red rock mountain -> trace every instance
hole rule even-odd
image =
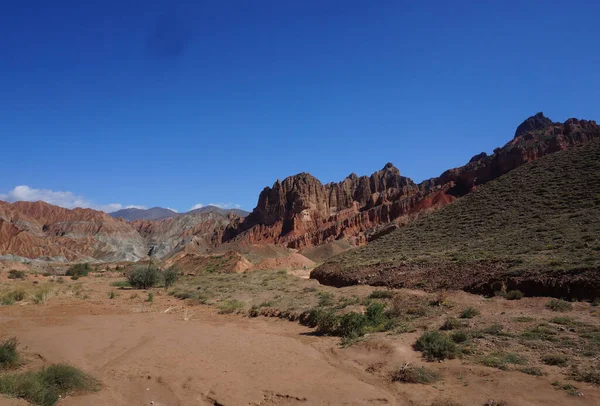
[[[28,258],[41,258],[58,260],[95,259],[110,261],[121,260],[135,261],[147,256],[143,238],[125,221],[115,219],[103,212],[80,208],[69,210],[42,202],[17,202],[12,204],[0,201],[0,255],[8,254]]]
[[[341,182],[324,185],[311,175],[303,173],[276,182],[271,188],[267,187],[260,194],[257,206],[252,213],[240,222],[229,225],[223,236],[224,241],[243,240],[255,243],[278,243],[293,248],[304,248],[343,238],[351,240],[355,244],[361,244],[388,232],[392,227],[384,227],[395,222],[402,222],[417,214],[449,203],[480,185],[496,178],[527,162],[534,160],[542,156],[578,145],[600,136],[600,127],[595,122],[571,118],[564,123],[556,123],[539,113],[525,120],[517,129],[514,138],[502,148],[497,148],[491,157],[484,153],[475,156],[464,166],[448,170],[438,177],[427,180],[418,185],[409,179],[401,176],[399,170],[389,163],[381,170],[368,177],[357,177],[354,173]]]
[[[300,249],[342,239],[356,245],[361,245],[386,233],[416,216],[449,203],[477,187],[541,156],[569,148],[600,137],[600,127],[593,121],[570,119],[563,123],[556,123],[539,113],[529,118],[518,127],[512,140],[489,156],[484,153],[476,155],[464,166],[448,170],[439,176],[417,184],[405,177],[390,163],[370,176],[349,175],[343,182],[324,184],[306,172],[278,181],[260,193],[256,208],[246,218],[215,212],[191,212],[168,219],[152,221],[142,220],[130,223],[90,209],[65,209],[40,202],[0,203],[0,256],[10,254],[21,257],[66,260],[96,259],[106,261],[143,259],[150,255],[160,258],[167,258],[179,252],[203,254],[229,242],[248,244],[277,244]]]

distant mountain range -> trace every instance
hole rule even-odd
[[[249,212],[239,209],[226,209],[211,205],[190,211],[184,213],[178,213],[170,209],[158,207],[154,207],[149,209],[145,209],[131,208],[119,210],[115,212],[109,213],[109,215],[115,218],[121,218],[127,221],[132,222],[140,220],[160,220],[179,216],[187,214],[200,213],[219,213],[225,215],[232,213],[238,216],[243,217],[247,216]]]

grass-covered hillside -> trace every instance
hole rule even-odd
[[[310,276],[323,282],[339,286],[358,283],[402,286],[443,287],[493,291],[503,284],[517,285],[532,294],[580,296],[600,295],[596,286],[600,268],[600,142],[593,141],[579,147],[549,155],[520,167],[489,183],[451,204],[363,247],[335,257],[315,270]]]

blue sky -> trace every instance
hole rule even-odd
[[[598,27],[599,1],[349,1],[102,1],[24,1],[3,3],[0,15],[0,143],[3,151],[0,163],[0,198],[7,200],[40,198],[67,206],[79,205],[109,210],[128,205],[170,207],[182,212],[197,204],[219,203],[253,209],[261,190],[275,181],[305,170],[325,182],[340,181],[352,172],[362,175],[381,169],[389,161],[417,182],[464,163],[473,155],[507,143],[519,122],[541,110],[556,122],[575,117],[600,120],[600,34]]]

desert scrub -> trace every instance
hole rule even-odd
[[[460,318],[467,319],[471,319],[480,314],[480,312],[479,310],[472,307],[470,307],[463,310],[460,315]]]
[[[0,345],[0,370],[9,369],[15,368],[20,365],[20,357],[17,350],[18,340],[14,337],[4,340]]]
[[[50,296],[51,292],[51,290],[49,286],[44,286],[39,288],[36,292],[34,292],[32,299],[35,304],[40,304],[42,305],[46,303]]]
[[[108,294],[108,298],[110,299],[114,299],[118,296],[117,295],[114,291],[110,291]]]
[[[179,271],[175,266],[171,266],[162,272],[162,274],[164,285],[165,290],[170,288],[178,280],[179,276]]]
[[[546,375],[540,368],[536,367],[524,367],[519,369],[517,369],[521,372],[529,375],[538,376],[542,376]]]
[[[389,290],[374,290],[369,294],[368,298],[373,299],[391,299],[394,295],[393,291]]]
[[[319,307],[325,307],[332,306],[334,303],[334,295],[328,292],[319,292],[318,295],[318,303]]]
[[[563,300],[557,299],[552,299],[546,303],[546,307],[553,311],[565,312],[568,311],[572,310],[572,304]]]
[[[0,304],[5,305],[11,305],[15,303],[15,302],[19,302],[25,299],[25,291],[21,289],[15,289],[4,294],[0,299]]]
[[[115,281],[110,283],[110,286],[121,288],[124,288],[131,287],[131,284],[126,280],[122,281]]]
[[[440,328],[440,330],[454,330],[462,328],[467,327],[466,323],[457,319],[453,317],[448,317],[445,321]]]
[[[71,366],[62,364],[55,364],[37,371],[31,371],[18,374],[9,374],[0,377],[0,393],[13,397],[24,399],[33,404],[44,406],[51,406],[56,404],[60,398],[69,395],[100,390],[100,383],[94,378],[79,370]]]
[[[576,381],[581,382],[591,383],[593,384],[600,385],[600,369],[597,368],[582,370],[578,368],[574,368],[570,371],[569,376]]]
[[[453,331],[451,334],[451,338],[455,343],[459,344],[467,342],[470,338],[470,334],[467,331],[463,330],[456,330],[458,331]]]
[[[512,291],[508,291],[504,296],[507,300],[520,300],[525,295],[519,290],[510,290]]]
[[[151,265],[146,266],[136,266],[132,271],[128,272],[126,276],[129,283],[132,287],[139,289],[147,289],[152,287],[159,283],[160,279],[160,272],[157,267]]]
[[[420,384],[428,384],[436,382],[440,379],[440,374],[437,372],[425,367],[418,367],[405,365],[392,372],[391,378],[393,382],[413,383]]]
[[[563,366],[567,365],[568,359],[566,356],[558,354],[550,354],[543,357],[542,356],[542,361],[544,364],[556,366]]]
[[[414,345],[415,350],[422,352],[424,357],[429,361],[438,360],[442,360],[448,358],[454,358],[456,355],[457,349],[456,345],[447,334],[436,331],[426,331],[419,337]]]
[[[481,361],[482,364],[489,367],[498,368],[503,370],[507,369],[509,364],[523,365],[527,363],[527,359],[517,354],[513,353],[498,352],[494,352],[483,357]]]
[[[578,388],[571,384],[561,384],[557,381],[555,381],[551,384],[558,390],[562,390],[566,392],[571,396],[577,396],[579,393]]]
[[[14,270],[10,270],[8,274],[8,279],[25,279],[25,272],[23,271]]]
[[[222,303],[219,307],[219,309],[218,313],[221,314],[230,314],[238,311],[244,308],[245,307],[245,303],[238,300],[226,300],[226,301]]]
[[[148,302],[152,303],[154,300],[154,294],[151,292],[149,292],[147,297],[146,302]]]
[[[68,276],[78,276],[76,277],[88,276],[88,275],[91,270],[91,268],[88,263],[83,263],[85,264],[76,264],[72,266],[66,271],[65,275]]]

